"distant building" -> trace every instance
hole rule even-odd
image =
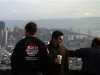
[[[4,42],[5,30],[5,22],[1,21],[0,22],[0,46],[3,47],[4,46]]]

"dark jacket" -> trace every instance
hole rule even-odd
[[[51,44],[48,45],[49,55],[49,60],[50,58],[49,62],[49,66],[48,69],[49,67],[48,71],[48,75],[66,75],[68,68],[68,50],[64,47],[63,46],[59,47],[60,46],[55,47]],[[62,55],[62,59],[61,64],[56,64],[54,63],[54,59],[57,57],[55,56],[59,54]]]
[[[100,75],[100,48],[83,48],[79,49],[75,51],[75,55],[78,57],[81,57],[83,61],[83,66],[82,71],[90,74]]]
[[[35,37],[27,37],[23,39],[18,42],[15,47],[12,54],[11,59],[11,63],[12,71],[15,72],[19,72],[19,71],[23,72],[27,72],[40,71],[46,71],[44,70],[48,67],[46,67],[47,58],[47,54],[46,47],[43,42]],[[30,56],[28,55],[26,51],[25,52],[27,45],[30,43],[34,45],[34,47],[35,51],[37,47],[38,50],[33,52],[34,55]],[[35,53],[37,54],[34,54]]]

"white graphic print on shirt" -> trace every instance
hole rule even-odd
[[[34,45],[28,45],[26,48],[26,52],[28,56],[33,56],[37,55],[37,54],[39,50],[38,51],[38,46]]]

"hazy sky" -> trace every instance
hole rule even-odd
[[[56,18],[77,17],[90,17],[94,16],[92,17],[96,16],[94,17],[99,16],[100,18],[100,0],[0,0],[0,20],[5,19],[20,19],[24,20],[29,19],[41,19]]]

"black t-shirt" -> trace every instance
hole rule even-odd
[[[81,48],[75,51],[76,58],[77,57],[81,57],[83,62],[83,66],[82,71],[84,72],[93,73],[97,73],[95,74],[100,75],[100,48]]]
[[[46,47],[42,41],[35,37],[27,37],[23,39],[18,42],[15,47],[12,54],[11,59],[11,64],[12,70],[21,71],[26,71],[24,72],[29,71],[42,71],[46,69],[46,67],[48,56],[47,58],[48,55],[46,49]]]

